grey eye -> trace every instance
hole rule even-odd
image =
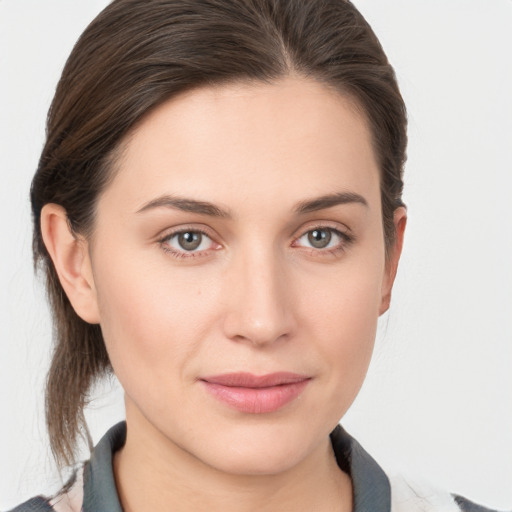
[[[308,241],[312,247],[320,249],[327,247],[331,241],[332,233],[330,229],[316,229],[311,231],[307,235]]]
[[[177,241],[180,247],[181,248],[186,251],[192,251],[197,249],[201,244],[203,236],[202,233],[190,231],[191,232],[185,232],[179,233],[177,237]]]
[[[209,254],[211,250],[215,250],[221,248],[208,235],[200,230],[185,229],[185,230],[176,232],[167,236],[160,241],[160,243],[163,249],[171,253],[177,257],[192,257],[200,254],[204,255]]]

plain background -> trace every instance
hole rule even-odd
[[[382,318],[375,356],[364,388],[343,424],[383,466],[423,477],[441,487],[495,508],[512,507],[512,0],[354,0],[377,33],[396,71],[409,111],[410,124],[405,199],[409,207],[409,221],[404,252],[390,312]],[[42,389],[50,351],[51,329],[41,284],[34,279],[31,264],[31,225],[28,190],[43,142],[45,117],[61,68],[79,34],[105,4],[106,0],[0,0],[0,423],[0,509],[8,508],[35,494],[55,490],[60,484],[49,454],[43,419]],[[108,427],[123,417],[122,391],[116,385],[100,388],[87,414],[95,443]]]

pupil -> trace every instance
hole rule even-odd
[[[180,233],[178,237],[178,241],[180,246],[185,250],[190,251],[196,249],[200,245],[202,240],[202,236],[200,233],[190,232],[186,232],[184,233]]]
[[[309,241],[313,247],[318,248],[325,248],[330,243],[331,239],[331,232],[327,230],[317,230],[319,229],[309,232],[308,237]]]

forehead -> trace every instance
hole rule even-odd
[[[137,127],[126,140],[115,178],[104,194],[115,200],[131,202],[131,209],[161,194],[178,194],[220,203],[232,203],[239,198],[241,207],[250,198],[257,197],[262,208],[265,202],[294,200],[326,193],[350,191],[378,197],[378,168],[372,146],[370,132],[364,117],[351,99],[313,80],[291,77],[272,83],[238,83],[190,90],[171,99],[150,113]]]

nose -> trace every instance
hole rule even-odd
[[[250,253],[242,256],[235,262],[226,283],[227,287],[226,292],[230,296],[228,309],[225,315],[224,324],[225,336],[235,341],[250,343],[256,346],[263,347],[288,338],[292,335],[295,328],[295,318],[293,308],[292,292],[285,267],[270,250]]]

